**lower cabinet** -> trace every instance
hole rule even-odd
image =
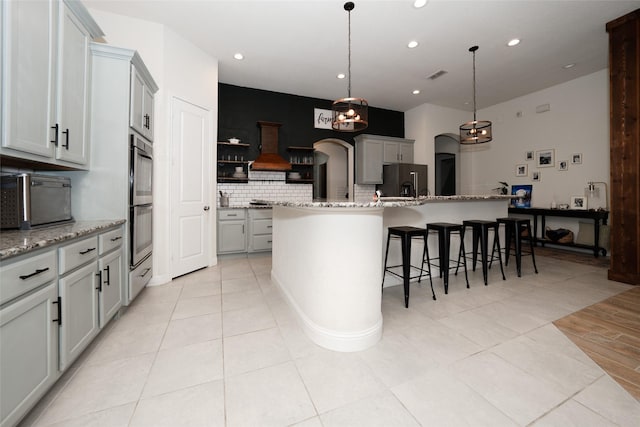
[[[238,208],[224,209],[218,209],[217,238],[217,253],[219,254],[264,252],[272,250],[272,210],[267,208]]]
[[[98,295],[99,327],[102,328],[107,324],[110,319],[114,317],[122,305],[122,294],[121,290],[123,269],[122,261],[123,257],[120,251],[116,251],[100,258],[98,262]]]
[[[248,252],[272,251],[272,209],[248,209],[249,217],[249,239]]]
[[[77,358],[99,332],[98,315],[98,296],[97,292],[98,284],[95,263],[91,263],[59,279],[59,290],[62,303],[62,321],[60,327],[60,370],[62,371],[68,368],[73,361]]]
[[[39,290],[0,309],[0,426],[14,426],[59,377],[58,366],[58,308],[58,293],[56,282],[52,281]]]
[[[1,261],[0,270],[0,427],[15,426],[99,333],[101,328],[117,314],[122,304],[122,288],[124,269],[122,241],[124,228],[120,226],[100,234],[74,240],[68,243]]]
[[[218,216],[217,241],[217,254],[247,252],[246,218],[245,209],[240,208],[238,209],[218,209]]]

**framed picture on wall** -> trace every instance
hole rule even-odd
[[[532,180],[535,182],[539,182],[540,180],[540,172],[538,171],[534,171],[536,172],[532,172]]]
[[[519,208],[530,208],[531,206],[532,185],[528,184],[526,185],[512,185],[511,190],[512,195],[515,197],[511,199],[512,205]]]
[[[571,164],[582,164],[582,153],[575,153],[573,154],[572,155]]]
[[[581,210],[586,210],[587,208],[587,198],[584,196],[572,196],[571,198],[570,209]]]
[[[534,159],[534,152],[532,151],[526,151],[525,154],[525,159],[526,161],[530,161]]]
[[[553,149],[544,150],[536,151],[536,162],[538,167],[553,167],[555,164],[555,150]]]
[[[558,170],[561,171],[567,171],[568,169],[568,161],[566,160],[562,160],[558,162]]]
[[[519,177],[523,177],[528,176],[528,165],[524,164],[520,164],[516,165],[515,175]]]

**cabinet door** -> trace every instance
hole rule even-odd
[[[88,163],[88,153],[89,81],[90,77],[89,68],[89,36],[87,31],[65,4],[61,15],[58,72],[58,101],[57,122],[60,126],[59,143],[55,153],[57,159],[84,165]]]
[[[245,220],[241,221],[220,221],[218,224],[218,253],[237,252],[246,252],[246,231]]]
[[[143,79],[137,72],[135,66],[131,65],[131,89],[130,112],[130,126],[143,135],[145,134],[145,130],[143,118],[144,114],[144,110],[145,85]]]
[[[60,371],[65,370],[75,360],[98,333],[98,308],[96,267],[94,262],[58,280],[59,282],[59,292],[61,297],[62,311],[62,319],[60,331]]]
[[[52,116],[53,108],[55,68],[55,34],[57,27],[56,19],[59,2],[55,1],[3,1],[0,6],[2,10],[2,37],[3,41],[2,64],[2,105],[4,120],[4,128],[2,134],[2,146],[53,159],[53,137],[54,133],[50,127],[54,125],[56,119]]]
[[[400,159],[399,154],[399,144],[396,142],[384,142],[384,153],[383,162],[388,164],[389,163],[399,163]]]
[[[30,295],[11,304],[0,310],[0,379],[0,426],[14,426],[30,408],[31,409],[58,377],[57,363],[58,341],[57,306],[57,289],[55,281]]]
[[[356,143],[356,183],[361,184],[381,184],[383,181],[383,164],[384,146],[382,141],[364,141]]]
[[[145,85],[143,92],[143,118],[142,116],[144,130],[143,135],[147,137],[151,142],[153,139],[153,125],[154,103],[154,96],[149,87]]]
[[[414,144],[408,143],[399,143],[398,146],[400,162],[403,163],[414,163]]]
[[[122,255],[120,250],[116,251],[99,259],[99,272],[98,279],[102,283],[98,285],[99,293],[99,325],[102,329],[118,311],[122,304],[122,294],[121,290],[123,269],[122,264]]]

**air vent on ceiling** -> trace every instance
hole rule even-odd
[[[434,80],[442,76],[448,72],[444,70],[440,70],[428,76],[427,75],[427,79]]]

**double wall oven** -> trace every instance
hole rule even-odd
[[[152,147],[150,143],[135,131],[131,130],[130,139],[130,183],[129,187],[130,231],[130,296],[132,300],[149,281],[152,275],[152,250],[153,244],[152,237],[153,197],[152,193],[153,165]]]

